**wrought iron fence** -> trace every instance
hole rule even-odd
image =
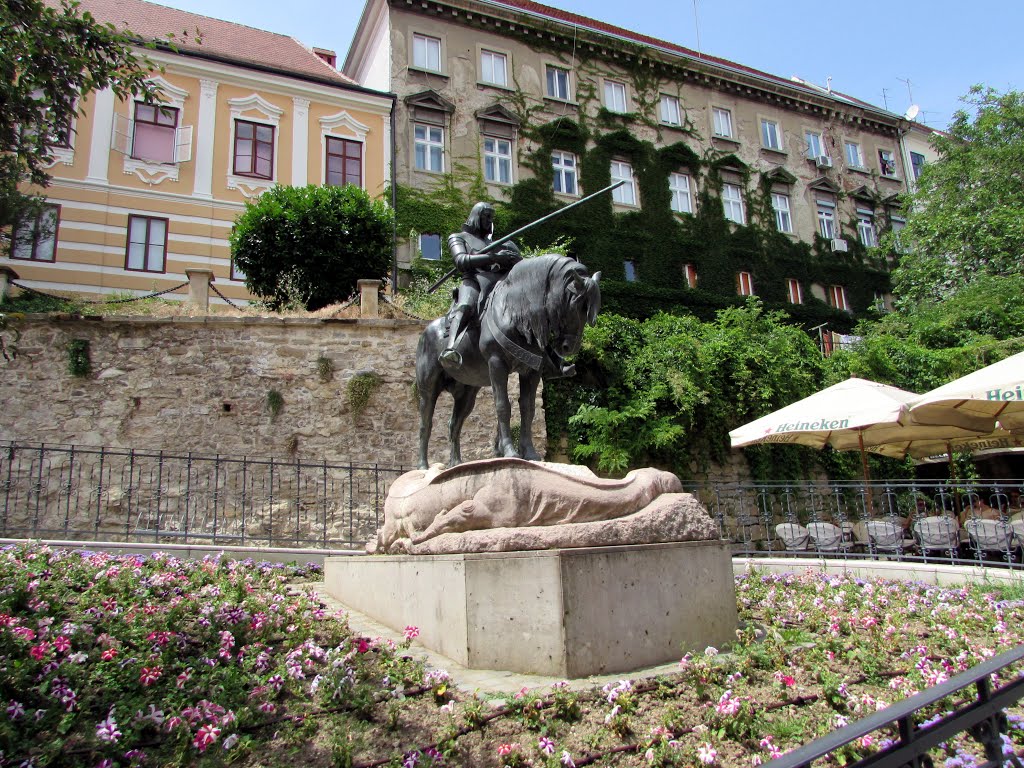
[[[374,535],[383,517],[383,503],[390,485],[406,468],[368,464],[290,461],[120,449],[10,443],[0,444],[0,537],[278,547],[359,548]]]
[[[722,537],[733,541],[735,553],[761,556],[774,554],[887,559],[1021,567],[1024,540],[1024,480],[942,481],[895,481],[744,485],[740,484],[696,486],[688,489],[699,496],[718,523]]]

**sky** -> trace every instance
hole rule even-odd
[[[945,128],[971,85],[979,83],[1001,90],[1024,89],[1024,55],[1021,50],[1024,25],[1024,1],[1012,0],[828,0],[679,0],[671,4],[656,0],[549,0],[546,4],[730,60],[783,78],[796,77],[824,86],[830,77],[833,89],[902,114],[914,103],[919,107],[918,121],[939,129]],[[363,7],[361,0],[160,0],[161,4],[288,35],[308,45],[335,50],[342,63]]]

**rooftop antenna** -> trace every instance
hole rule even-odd
[[[883,88],[882,87],[882,92],[884,108],[888,111],[887,90],[889,89]]]
[[[833,78],[831,77],[833,76],[828,76],[826,79],[826,89],[830,95],[832,93],[831,82]]]
[[[698,57],[701,55],[701,47],[699,27],[697,0],[692,0],[695,23],[696,45]]]
[[[895,78],[907,86],[909,100],[913,105],[914,101],[911,88],[911,80],[908,78]]]

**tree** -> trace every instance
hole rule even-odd
[[[947,133],[934,135],[932,141],[940,159],[925,166],[918,183],[917,192],[913,194],[906,228],[900,234],[901,244],[910,249],[894,273],[894,286],[901,305],[946,299],[982,275],[1008,276],[1024,274],[1024,149],[1024,93],[1017,91],[1000,92],[975,85],[961,101],[973,109],[956,112]]]
[[[392,211],[384,201],[372,198],[363,190],[353,185],[310,187],[274,187],[249,204],[235,223],[229,238],[234,264],[246,274],[246,287],[274,310],[297,306],[314,310],[345,299],[355,291],[357,279],[386,278],[391,262]]]
[[[100,24],[87,12],[81,12],[77,2],[62,0],[58,6],[40,0],[5,0],[0,5],[0,144],[0,229],[11,226],[36,199],[18,189],[26,181],[44,188],[50,182],[51,148],[57,140],[68,133],[83,94],[109,87],[119,98],[135,94],[148,101],[158,100],[159,92],[145,80],[153,66],[145,56],[139,56],[134,46],[141,44],[127,31],[118,31],[111,25]]]

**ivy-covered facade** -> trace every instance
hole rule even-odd
[[[898,196],[907,188],[900,116],[812,85],[784,79],[526,0],[500,0],[483,4],[469,0],[368,0],[343,70],[361,84],[397,93],[394,134],[400,264],[408,267],[419,257],[444,257],[445,236],[459,228],[473,202],[484,198],[496,202],[498,234],[517,228],[623,178],[624,186],[522,236],[523,245],[543,246],[568,237],[570,251],[593,270],[602,270],[606,310],[636,317],[684,307],[705,319],[753,294],[810,327],[823,323],[840,332],[850,329],[855,317],[888,302],[890,256],[876,246],[885,232],[901,226]]]

